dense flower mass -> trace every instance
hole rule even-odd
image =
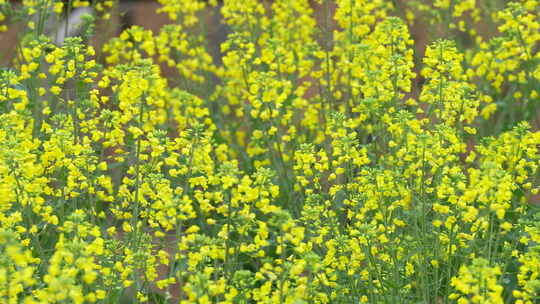
[[[0,0],[0,32],[18,31],[17,53],[12,63],[0,69],[0,303],[261,303],[284,304],[319,303],[536,303],[540,302],[540,211],[538,207],[540,151],[540,121],[537,106],[540,99],[540,0],[489,1],[293,0],[158,0],[158,10],[170,23],[155,31],[138,26],[127,27],[111,39],[95,28],[113,26],[119,1]],[[80,35],[58,40],[52,29],[76,8],[92,8],[79,26]],[[207,25],[209,14],[218,12],[228,33],[218,55],[213,53]]]

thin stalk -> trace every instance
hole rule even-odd
[[[135,165],[135,175],[136,173],[134,204],[134,209],[132,219],[132,227],[134,230],[136,235],[138,234],[138,230],[137,223],[139,215],[139,196],[141,180],[140,173],[140,168],[141,138],[141,134],[137,138],[136,148]],[[139,114],[139,127],[142,128],[142,124],[144,105],[144,94],[143,98],[140,103]]]

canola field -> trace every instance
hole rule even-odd
[[[0,0],[0,43],[7,44],[8,33],[18,33],[12,60],[0,68],[0,303],[181,303],[351,304],[356,303],[461,303],[540,303],[540,117],[540,0],[457,0],[411,1],[371,0],[159,0],[157,12],[170,20],[157,31],[135,25],[113,32],[121,5],[118,1]],[[228,33],[215,56],[207,20],[209,12],[218,13]],[[61,39],[50,33],[69,32],[63,18],[81,7],[92,13],[83,16],[75,34]]]

